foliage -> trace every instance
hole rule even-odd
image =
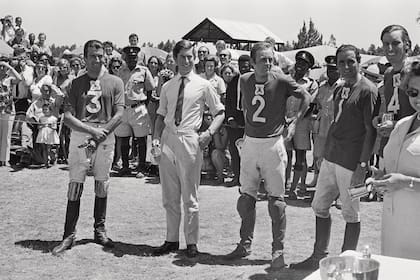
[[[171,52],[176,43],[175,40],[170,41],[169,39],[165,42],[161,41],[157,46],[157,48],[161,49],[167,52]]]
[[[333,47],[337,47],[336,43],[336,39],[334,35],[332,34],[331,33],[330,38],[327,44],[327,45]]]
[[[420,55],[420,46],[417,44],[416,44],[413,49],[412,54],[413,56],[417,56]]]
[[[307,29],[305,20],[303,23],[303,27],[300,30],[297,36],[298,37],[298,41],[297,42],[293,42],[294,48],[294,49],[298,49],[316,46],[324,44],[323,43],[323,36],[315,27],[315,25],[311,18],[309,24],[309,28]]]

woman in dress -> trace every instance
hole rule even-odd
[[[419,218],[420,208],[420,99],[420,60],[416,60],[408,65],[406,74],[401,84],[402,89],[408,97],[411,107],[415,110],[414,114],[403,118],[397,122],[384,149],[384,170],[379,170],[373,167],[373,178],[371,182],[374,189],[384,192],[384,198],[382,222],[382,254],[389,256],[407,258],[420,260],[420,242],[417,241],[420,236],[420,222]]]

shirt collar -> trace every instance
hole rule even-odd
[[[193,71],[189,72],[187,75],[181,76],[179,72],[176,76],[176,80],[178,81],[179,80],[180,82],[181,78],[181,77],[185,77],[186,79],[190,81],[191,80],[193,75],[195,75]]]

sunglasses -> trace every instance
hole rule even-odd
[[[122,66],[120,65],[112,65],[111,68],[114,69],[118,69]]]
[[[207,51],[198,51],[198,53],[207,53]]]
[[[48,69],[46,68],[48,67],[44,66],[37,65],[36,68],[41,70],[44,69]]]
[[[414,98],[418,96],[419,94],[419,90],[415,88],[408,88],[405,92],[409,97],[413,97]]]

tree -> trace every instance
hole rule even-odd
[[[303,27],[299,30],[298,36],[297,34],[298,40],[299,41],[293,43],[295,49],[299,49],[304,48],[320,45],[324,44],[323,43],[322,41],[323,37],[321,33],[319,33],[315,26],[314,22],[310,18],[309,25],[309,29],[307,30],[306,24],[305,20],[303,23]]]
[[[336,39],[334,35],[332,33],[330,36],[329,43],[328,41],[327,45],[333,47],[337,47],[336,44]]]
[[[420,46],[417,44],[416,44],[413,49],[412,54],[413,56],[417,56],[420,55]]]

